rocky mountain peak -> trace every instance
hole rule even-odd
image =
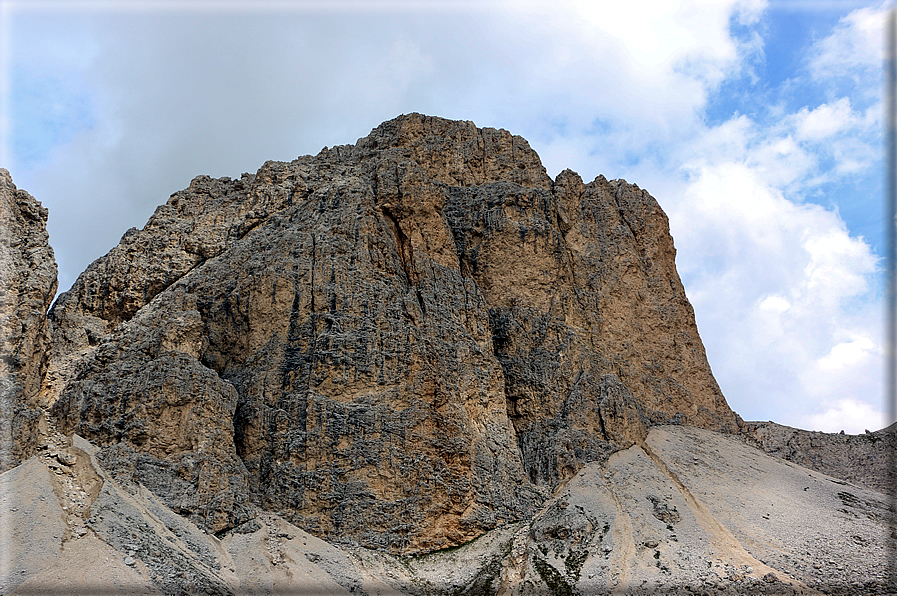
[[[569,169],[551,179],[526,141],[508,132],[412,113],[384,123],[353,145],[341,145],[288,162],[270,161],[237,179],[199,176],[159,207],[142,229],[132,228],[48,308],[56,289],[56,267],[46,232],[47,211],[0,168],[0,427],[0,510],[4,555],[0,560],[1,593],[431,594],[893,594],[893,508],[884,492],[893,482],[894,428],[853,436],[809,432],[769,423],[744,422],[731,411],[712,376],[679,275],[667,218],[652,196],[632,183],[600,177],[587,183]]]
[[[109,253],[91,264],[48,313],[53,340],[41,398],[66,433],[77,433],[101,448],[97,459],[117,478],[145,485],[175,510],[213,532],[224,532],[250,520],[252,506],[272,511],[316,535],[401,553],[455,546],[499,525],[529,516],[557,487],[587,463],[644,440],[650,426],[670,422],[734,432],[739,422],[714,382],[676,266],[667,218],[650,194],[622,180],[584,182],[568,169],[552,180],[525,139],[498,130],[412,113],[384,123],[354,145],[335,146],[290,162],[266,162],[258,172],[235,179],[200,176],[158,208],[142,230],[130,229]]]

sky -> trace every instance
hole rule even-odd
[[[815,431],[860,433],[886,426],[883,402],[884,237],[882,103],[883,24],[889,3],[840,0],[594,1],[427,1],[0,0],[0,166],[50,210],[48,229],[59,267],[60,292],[68,289],[88,264],[115,246],[128,227],[142,227],[156,207],[198,175],[239,177],[271,159],[287,161],[332,145],[354,143],[382,122],[404,113],[419,112],[507,130],[528,139],[552,177],[569,167],[588,181],[599,175],[624,179],[649,191],[669,215],[679,268],[715,376],[731,407],[746,420],[767,420]]]

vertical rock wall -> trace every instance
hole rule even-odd
[[[25,191],[16,188],[8,171],[0,168],[0,472],[9,469],[34,453],[37,445],[41,413],[38,402],[38,395],[46,369],[49,338],[46,314],[57,288],[57,270],[53,252],[49,245],[46,227],[48,211]]]

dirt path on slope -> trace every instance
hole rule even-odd
[[[615,550],[613,566],[617,576],[615,586],[612,593],[617,594],[625,593],[629,582],[630,566],[636,555],[636,551],[630,516],[624,508],[611,483],[605,480],[607,490],[614,502],[617,512],[611,530],[615,544],[619,546]]]

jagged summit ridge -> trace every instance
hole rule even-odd
[[[119,479],[141,482],[175,510],[213,532],[223,532],[249,521],[253,505],[260,506],[321,537],[408,553],[459,544],[503,523],[525,518],[584,464],[643,440],[649,426],[674,420],[715,430],[736,430],[738,422],[713,379],[674,261],[675,252],[666,217],[650,194],[621,180],[597,179],[587,184],[568,169],[552,180],[526,141],[505,131],[411,113],[384,123],[354,145],[337,146],[290,162],[267,162],[257,173],[236,179],[200,177],[159,207],[142,230],[130,229],[111,252],[94,262],[57,301],[49,315],[54,340],[42,397],[66,432],[77,432],[101,448],[97,459]]]

